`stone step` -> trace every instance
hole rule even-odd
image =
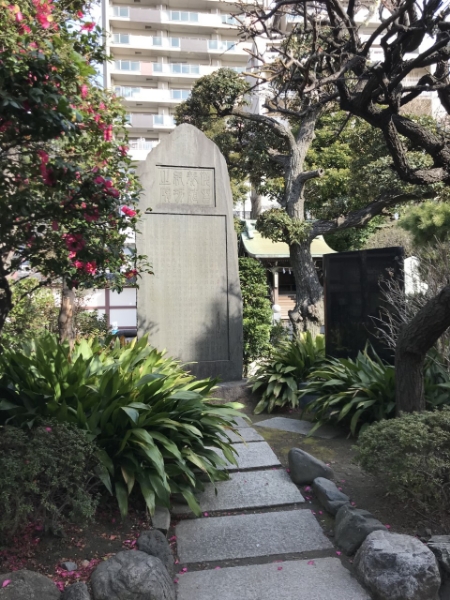
[[[318,522],[309,510],[288,511],[206,518],[182,521],[176,527],[178,554],[181,563],[195,563],[276,555],[332,549],[332,545],[323,532]]]
[[[288,474],[283,470],[268,470],[266,471],[253,471],[234,473],[230,475],[230,480],[214,484],[207,484],[204,492],[196,494],[202,511],[221,511],[271,507],[301,503],[305,501],[297,487],[292,482]],[[176,514],[192,514],[188,506],[179,504],[173,507],[172,512]]]
[[[274,417],[254,424],[255,426],[280,430],[307,436],[315,424],[308,421],[288,418],[284,417]],[[332,439],[342,435],[342,429],[328,425],[323,425],[312,434],[312,437],[316,437],[324,439]]]
[[[228,464],[226,468],[230,471],[259,468],[276,467],[282,465],[270,447],[266,442],[255,442],[248,445],[240,443],[233,444],[238,454],[237,459],[237,465]],[[224,459],[225,459],[222,451],[215,448],[211,448]]]
[[[261,441],[265,441],[263,437],[252,428],[250,427],[246,427],[242,428],[238,428],[236,433],[230,430],[226,432],[229,438],[230,438],[232,443],[247,443]]]
[[[187,573],[179,577],[177,599],[182,600],[250,600],[370,600],[370,596],[343,566],[337,558],[323,558],[312,561],[300,560],[277,563],[207,570]]]
[[[234,420],[239,428],[247,428],[252,426],[252,422],[245,419],[242,417],[235,417]]]

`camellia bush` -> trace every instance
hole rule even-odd
[[[0,29],[2,33],[0,71],[0,235],[2,249],[0,264],[0,332],[12,307],[11,275],[19,270],[39,272],[41,286],[61,278],[69,291],[79,286],[96,287],[107,285],[119,291],[127,281],[134,281],[140,270],[148,270],[145,259],[123,253],[129,229],[134,229],[139,215],[136,206],[140,186],[131,170],[126,143],[126,116],[120,100],[95,84],[97,73],[95,67],[105,59],[105,53],[99,38],[100,32],[89,17],[89,3],[79,0],[69,3],[50,0],[19,0],[16,4],[0,3]]]
[[[203,489],[204,477],[212,481],[227,479],[226,462],[212,449],[221,450],[228,461],[235,462],[235,451],[227,435],[242,405],[237,403],[215,404],[209,400],[216,381],[210,379],[198,380],[184,371],[179,363],[148,345],[146,337],[122,347],[119,339],[104,345],[94,339],[76,341],[72,352],[68,343],[59,344],[56,336],[45,334],[14,349],[6,349],[0,356],[0,424],[13,425],[28,430],[51,418],[61,422],[76,425],[87,432],[99,449],[97,456],[103,467],[98,474],[109,491],[116,496],[122,514],[127,515],[129,494],[140,493],[152,514],[156,503],[169,507],[171,493],[181,494],[195,513],[199,514],[199,507],[193,492]]]

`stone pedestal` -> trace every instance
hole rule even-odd
[[[138,332],[140,336],[148,333],[150,342],[159,349],[167,349],[168,353],[186,363],[192,363],[187,368],[200,378],[219,376],[224,382],[242,378],[242,305],[238,273],[237,244],[233,224],[232,199],[226,163],[217,146],[195,127],[184,124],[178,127],[153,150],[138,170],[143,189],[141,208],[144,214],[137,240],[137,253],[147,255],[155,275],[145,275],[141,281],[138,296]]]

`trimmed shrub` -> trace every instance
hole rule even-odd
[[[266,272],[264,268],[255,258],[239,258],[239,273],[243,303],[243,349],[244,367],[246,371],[249,364],[253,361],[268,355],[270,347],[270,337],[272,326],[272,312],[268,289]]]
[[[439,411],[427,411],[420,413],[405,414],[398,418],[373,424],[362,432],[358,440],[358,460],[364,470],[377,476],[386,483],[390,491],[403,501],[407,498],[427,509],[447,509],[450,499],[450,407],[445,407]]]
[[[103,470],[100,476],[107,489],[116,496],[122,515],[128,512],[128,497],[134,489],[142,495],[152,514],[156,503],[169,506],[170,493],[181,493],[194,511],[199,513],[200,509],[192,491],[203,488],[203,474],[212,481],[228,478],[222,467],[225,463],[211,447],[219,448],[230,462],[234,462],[235,451],[226,434],[242,405],[234,403],[217,405],[208,400],[215,383],[214,379],[197,380],[185,372],[178,362],[149,346],[146,337],[122,347],[119,339],[103,347],[96,339],[77,341],[72,352],[67,343],[60,344],[54,335],[47,334],[25,344],[16,350],[5,350],[0,356],[0,422],[27,428],[51,418],[76,425],[88,432],[98,447]]]
[[[95,455],[96,449],[93,443],[89,441],[87,433],[71,425],[50,422],[45,426],[40,426],[27,431],[12,426],[0,427],[0,537],[7,537],[26,526],[30,521],[56,533],[68,522],[82,524],[92,519],[96,510],[97,499],[93,492],[99,481],[94,472],[99,463]]]
[[[253,384],[252,391],[260,390],[263,396],[253,411],[258,414],[266,410],[270,413],[276,406],[281,407],[289,403],[292,408],[298,407],[300,393],[298,389],[299,383],[305,380],[313,368],[315,370],[324,359],[324,338],[321,334],[313,338],[310,332],[304,332],[289,341],[283,342],[275,349],[271,358],[264,361],[259,365],[254,376],[250,380]]]

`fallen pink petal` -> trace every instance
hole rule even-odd
[[[5,579],[7,580],[4,580],[2,584],[2,588],[4,588],[8,586],[11,582],[11,580],[9,579]]]

